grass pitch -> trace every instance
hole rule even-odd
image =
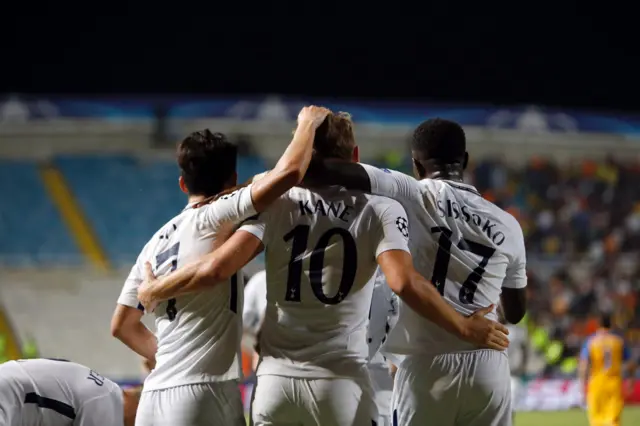
[[[587,421],[586,412],[582,410],[570,410],[568,411],[538,412],[525,412],[517,414],[514,426],[589,426]],[[640,407],[631,407],[624,410],[622,418],[621,426],[633,426],[640,425]],[[247,424],[249,424],[249,420],[247,415]]]
[[[514,426],[589,426],[585,410],[570,410],[568,411],[538,412],[523,412],[516,415]],[[624,410],[622,417],[621,426],[631,426],[640,425],[640,407],[629,407]]]

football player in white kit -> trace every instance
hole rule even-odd
[[[144,248],[125,283],[112,322],[112,333],[133,350],[148,359],[156,359],[155,367],[146,379],[136,421],[137,426],[158,425],[182,426],[218,424],[244,426],[244,414],[238,382],[241,377],[240,350],[243,284],[236,273],[227,277],[224,283],[204,293],[171,299],[156,308],[148,305],[146,311],[153,311],[156,317],[157,341],[151,332],[141,323],[142,307],[137,298],[138,286],[143,282],[145,262],[152,262],[156,274],[164,274],[211,251],[216,243],[227,238],[231,230],[229,224],[234,225],[265,209],[268,205],[301,180],[310,161],[315,130],[328,114],[328,110],[317,107],[304,107],[298,118],[298,126],[291,143],[274,169],[258,182],[220,197],[212,202],[211,197],[236,185],[236,147],[221,134],[213,134],[207,130],[190,135],[178,145],[178,164],[181,170],[180,187],[188,195],[189,204],[154,235]]]
[[[232,274],[251,260],[262,247],[266,247],[267,306],[259,343],[261,355],[252,407],[252,418],[254,426],[273,425],[371,426],[378,420],[367,368],[368,350],[366,340],[367,320],[372,291],[371,279],[379,264],[392,290],[421,314],[460,336],[487,347],[506,348],[508,343],[504,326],[483,317],[489,308],[468,317],[461,316],[445,302],[431,284],[415,272],[408,249],[407,216],[400,205],[391,199],[367,195],[360,192],[349,192],[337,187],[311,189],[293,188],[264,212],[246,222],[228,241],[212,254],[159,280],[154,280],[148,267],[149,282],[139,289],[139,299],[146,303],[207,288]],[[320,158],[335,158],[357,161],[358,157],[350,119],[341,114],[331,114],[315,134],[314,155]]]
[[[262,270],[253,275],[247,283],[245,287],[245,291],[243,315],[243,323],[245,347],[248,353],[252,355],[253,361],[252,365],[255,372],[259,358],[259,355],[256,350],[260,329],[264,318],[264,314],[266,307],[266,294],[267,290],[266,277],[266,271]]]
[[[397,316],[397,298],[387,284],[383,273],[379,269],[373,277],[374,284],[370,309],[367,341],[369,348],[369,358],[368,367],[378,412],[378,419],[377,426],[392,426],[389,414],[393,383],[387,362],[383,355],[378,350],[384,341]],[[250,279],[245,288],[245,300],[243,318],[245,332],[255,345],[264,318],[267,302],[267,293],[266,270],[257,273]],[[254,369],[259,357],[252,345],[250,349],[254,355]]]
[[[398,296],[390,289],[382,272],[379,268],[373,278],[374,285],[369,316],[368,335],[367,340],[369,347],[369,357],[368,368],[374,392],[375,400],[378,410],[378,426],[392,426],[390,406],[393,388],[393,380],[390,370],[390,364],[380,351],[380,347],[385,341],[390,331],[397,321],[398,307]]]
[[[115,383],[87,367],[70,361],[47,359],[31,359],[27,360],[9,361],[0,365],[0,426],[133,426],[139,398],[139,392],[123,390]]]
[[[318,182],[338,184],[397,199],[407,211],[411,236],[410,245],[417,271],[430,279],[442,296],[461,314],[469,314],[482,307],[496,306],[501,300],[507,322],[518,323],[526,312],[526,255],[521,227],[513,217],[482,197],[474,187],[463,182],[462,175],[468,161],[464,131],[456,122],[440,119],[424,121],[415,131],[412,140],[412,157],[417,180],[402,173],[361,164],[342,162],[319,162],[310,169],[310,178]],[[511,424],[511,399],[509,366],[506,352],[482,349],[445,332],[401,303],[398,322],[382,349],[404,358],[395,377],[393,403],[394,421],[403,426],[428,425],[502,426]],[[498,319],[493,311],[489,318]]]

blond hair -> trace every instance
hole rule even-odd
[[[351,160],[355,146],[356,146],[352,119],[350,114],[346,112],[333,113],[332,111],[318,128],[315,133],[314,144],[314,156],[325,158],[335,158],[347,160]]]

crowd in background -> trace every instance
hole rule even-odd
[[[616,326],[629,337],[635,356],[640,356],[640,324],[640,177],[640,161],[617,161],[611,158],[597,162],[591,160],[557,164],[552,159],[532,158],[524,167],[513,167],[498,159],[486,160],[470,165],[464,180],[474,185],[488,199],[514,215],[521,224],[525,238],[529,264],[529,304],[530,319],[547,330],[551,338],[564,341],[564,357],[577,355],[585,337],[597,328],[597,318],[602,313],[613,313]],[[411,173],[409,164],[391,160],[405,172]]]

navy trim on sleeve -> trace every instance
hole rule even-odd
[[[52,399],[40,396],[34,392],[26,393],[24,403],[27,404],[36,404],[38,407],[52,410],[64,416],[73,420],[77,417],[73,407],[65,403]]]

